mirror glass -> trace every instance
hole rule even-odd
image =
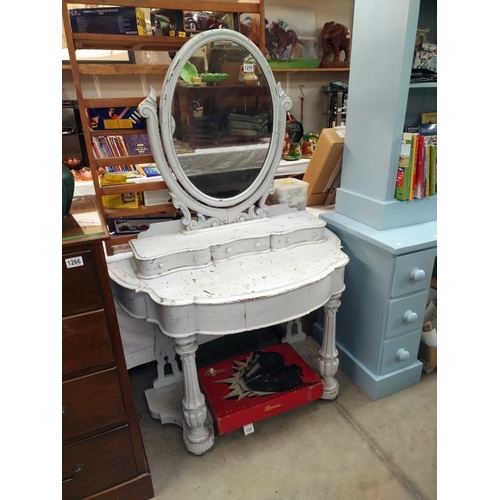
[[[195,52],[184,65],[174,91],[171,111],[175,124],[173,139],[178,160],[189,181],[200,191],[210,197],[226,199],[236,196],[249,188],[257,177],[263,166],[270,147],[273,119],[273,105],[269,85],[258,63],[246,48],[233,41],[217,40],[204,45]]]

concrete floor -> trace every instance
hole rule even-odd
[[[180,426],[162,423],[150,415],[144,392],[151,387],[156,375],[156,364],[152,362],[129,371],[145,447],[148,458],[157,500],[310,500],[314,499],[351,500],[411,500],[416,499],[431,500],[437,497],[437,372],[423,374],[418,385],[374,402],[339,369],[336,377],[340,384],[340,392],[335,402],[318,400],[254,424],[255,432],[246,437],[241,429],[216,437],[214,446],[202,456],[194,456],[185,450]],[[305,340],[292,346],[314,369],[320,344],[308,335]],[[222,359],[229,353],[216,344],[218,340],[199,346],[198,363],[200,367],[216,353]],[[238,340],[239,354],[250,352],[248,339],[240,336],[224,337]]]

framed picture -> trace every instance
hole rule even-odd
[[[266,58],[271,68],[277,69],[282,68],[318,68],[315,9],[298,8],[274,5],[266,6],[265,32],[266,36]]]
[[[79,62],[88,63],[121,63],[119,64],[135,63],[134,51],[118,50],[105,50],[83,49],[75,50],[76,57]],[[62,27],[62,64],[70,64],[69,56],[66,37],[63,25]],[[74,8],[87,7],[91,8],[100,7],[92,4],[68,4],[69,9]]]

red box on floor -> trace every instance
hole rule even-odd
[[[318,399],[323,395],[323,384],[321,379],[287,342],[197,369],[201,388],[205,395],[207,405],[211,413],[218,433],[223,434]]]

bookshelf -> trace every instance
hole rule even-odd
[[[154,36],[78,33],[72,31],[68,8],[88,7],[93,5],[102,7],[102,0],[89,0],[84,2],[62,1],[62,19],[69,57],[69,65],[63,65],[63,71],[71,71],[77,99],[78,108],[81,114],[83,138],[99,210],[106,220],[122,217],[130,217],[175,216],[176,210],[171,203],[149,206],[143,206],[134,209],[122,208],[111,209],[103,207],[102,196],[126,193],[139,193],[167,188],[164,181],[155,181],[132,184],[108,186],[100,186],[99,174],[103,167],[114,165],[148,163],[155,162],[152,155],[135,156],[131,157],[95,158],[92,147],[92,137],[98,135],[117,135],[146,133],[145,129],[124,130],[120,129],[109,131],[91,129],[87,109],[92,108],[125,107],[137,107],[146,96],[100,97],[85,95],[82,84],[82,77],[88,75],[95,77],[103,76],[110,78],[131,75],[164,75],[168,69],[168,64],[132,64],[121,62],[101,64],[84,62],[78,59],[78,51],[86,49],[107,49],[131,51],[135,53],[143,51],[166,52],[179,49],[188,39],[184,37],[174,36]],[[216,1],[192,0],[172,0],[168,2],[168,9],[179,10],[205,11],[258,14],[264,20],[264,0],[257,2]],[[117,0],[112,6],[131,7],[144,9],[165,8],[165,0]],[[106,250],[108,254],[113,254],[113,247],[124,244],[137,235],[122,235],[112,234],[106,242]],[[264,22],[261,22],[257,45],[264,52]]]
[[[415,114],[432,109],[419,109],[419,91],[436,93],[436,83],[409,85],[420,9],[435,4],[435,0],[388,0],[376,3],[369,0],[356,0],[353,27],[353,40],[349,81],[349,107],[345,138],[341,185],[337,192],[335,212],[320,214],[330,229],[341,238],[344,250],[350,258],[345,277],[346,288],[337,318],[337,346],[342,370],[374,400],[404,389],[421,381],[422,364],[417,358],[426,304],[433,268],[437,253],[437,196],[400,202],[394,198],[395,182],[405,120],[414,120],[407,116],[410,107]],[[383,26],[383,33],[374,34],[372,26]],[[321,335],[322,324],[317,322],[314,335]]]

